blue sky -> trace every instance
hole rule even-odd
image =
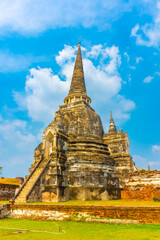
[[[33,160],[33,152],[36,146],[40,143],[43,130],[54,118],[54,113],[67,94],[69,89],[78,42],[81,41],[85,76],[88,94],[92,99],[92,105],[102,118],[104,129],[108,132],[109,118],[109,112],[113,110],[113,115],[117,128],[129,132],[131,154],[138,168],[147,168],[149,162],[151,169],[160,169],[160,126],[159,122],[160,116],[160,57],[160,2],[155,0],[128,1],[118,0],[93,0],[79,1],[71,0],[67,1],[61,0],[33,0],[0,0],[0,130],[0,164],[3,168],[3,176],[8,177],[24,176],[28,174],[28,170]]]

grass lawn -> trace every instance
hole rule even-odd
[[[58,202],[49,202],[47,203],[43,202],[25,203],[24,204],[36,204],[45,205],[47,204],[52,205],[50,204],[57,205],[95,205],[118,206],[160,206],[160,202],[142,201],[132,201],[114,200],[106,200],[104,201],[76,201]],[[10,203],[7,201],[0,201],[0,205],[2,203]]]
[[[21,239],[26,240],[30,239],[39,240],[48,240],[52,239],[69,240],[123,240],[125,239],[128,240],[143,240],[160,239],[160,225],[129,225],[111,224],[89,223],[80,223],[68,221],[59,222],[27,220],[15,219],[2,219],[0,222],[0,239],[7,240],[5,239],[12,240],[19,240]],[[28,231],[32,229],[34,231]],[[60,232],[58,231],[60,227]]]

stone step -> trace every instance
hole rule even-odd
[[[48,162],[48,160],[44,159],[39,165],[31,177],[28,179],[26,184],[21,191],[18,196],[16,200],[16,202],[26,202],[26,198],[30,190],[31,190],[35,183],[38,178],[44,169],[46,165]]]

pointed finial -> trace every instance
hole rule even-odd
[[[65,104],[66,103],[70,102],[70,100],[75,99],[84,99],[89,105],[91,102],[91,100],[87,95],[85,83],[83,68],[83,64],[82,59],[81,49],[80,42],[78,42],[78,49],[76,58],[73,72],[72,79],[68,96],[64,99]]]
[[[86,89],[85,84],[83,68],[82,58],[81,51],[80,42],[77,44],[79,44],[76,58],[74,69],[73,73],[72,80],[69,92],[69,94],[77,92],[84,93],[86,93]]]
[[[114,122],[113,119],[112,115],[112,111],[110,111],[110,123],[113,122]]]
[[[117,131],[113,118],[112,114],[112,110],[110,113],[110,120],[109,129],[109,133],[116,133]]]
[[[79,40],[78,44],[80,47],[81,42]]]

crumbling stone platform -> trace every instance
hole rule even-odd
[[[32,215],[37,215],[38,216],[34,219],[40,218],[38,219],[45,219],[45,216],[52,216],[52,220],[58,220],[56,216],[60,216],[66,220],[63,216],[67,216],[68,220],[72,220],[72,216],[80,214],[85,216],[86,213],[88,217],[89,216],[93,216],[99,219],[111,219],[109,218],[118,219],[123,219],[121,220],[129,219],[136,220],[140,222],[140,223],[155,224],[160,224],[160,207],[149,207],[127,206],[88,206],[90,205],[85,206],[61,205],[40,205],[20,204],[16,204],[14,205],[10,205],[11,212],[17,214],[17,216],[21,218],[24,218],[28,216],[30,218],[35,217]],[[34,210],[34,214],[33,213]]]

